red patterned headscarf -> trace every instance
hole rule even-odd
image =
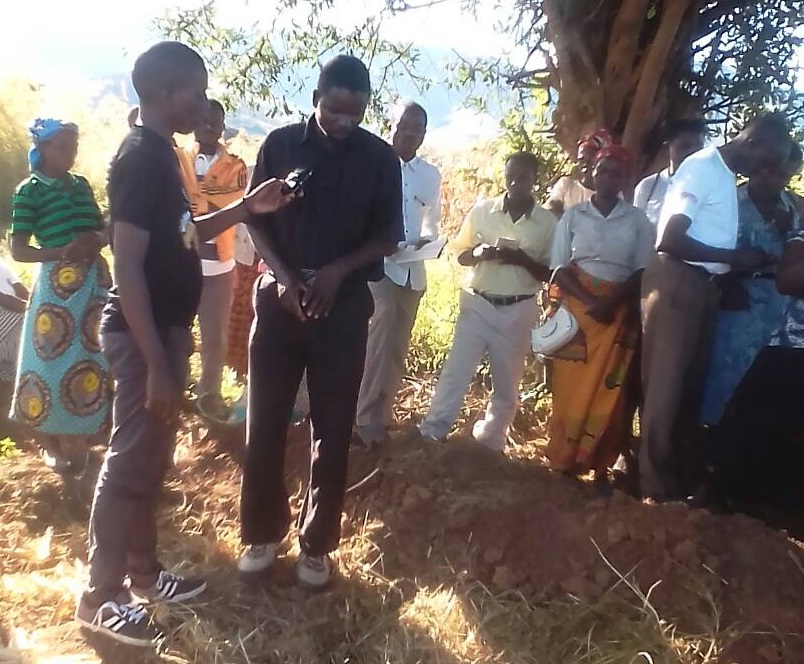
[[[604,128],[600,128],[581,138],[578,143],[578,147],[579,151],[584,148],[596,151],[607,147],[613,144],[613,139],[610,133]]]
[[[627,173],[631,174],[634,164],[634,158],[632,153],[629,149],[617,144],[613,144],[599,150],[594,157],[593,166],[596,167],[599,163],[605,159],[610,159],[618,161],[622,163]]]

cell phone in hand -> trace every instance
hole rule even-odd
[[[516,250],[520,249],[520,242],[517,240],[509,238],[500,237],[496,241],[494,246],[498,249],[509,249]]]
[[[300,167],[293,170],[286,176],[283,182],[281,193],[284,195],[297,194],[301,192],[312,175],[313,171],[311,168]]]

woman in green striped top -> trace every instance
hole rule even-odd
[[[50,119],[40,119],[30,128],[32,147],[29,156],[31,175],[18,186],[14,194],[11,233],[12,258],[20,262],[38,263],[39,267],[24,323],[22,348],[19,358],[11,417],[31,428],[44,448],[46,463],[58,471],[70,469],[61,447],[66,438],[86,438],[103,433],[107,426],[110,392],[107,364],[101,353],[98,332],[101,312],[111,283],[108,267],[100,252],[106,241],[103,219],[87,180],[70,172],[76,159],[78,144],[78,130],[75,125]]]

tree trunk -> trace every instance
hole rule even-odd
[[[557,140],[572,155],[579,137],[596,128],[604,126],[621,139],[622,144],[631,149],[637,157],[637,175],[641,174],[649,165],[655,155],[654,145],[647,149],[645,145],[671,110],[672,101],[667,72],[676,70],[683,53],[680,43],[684,41],[693,6],[697,7],[697,0],[667,0],[660,4],[661,13],[658,18],[649,15],[651,0],[621,0],[607,4],[610,14],[601,19],[584,21],[561,11],[560,0],[544,0],[543,8],[547,22],[547,36],[555,49],[553,67],[556,74],[554,83],[560,94],[553,116]],[[596,32],[604,29],[604,23],[611,26],[602,61],[596,61],[589,45],[595,44]]]
[[[622,143],[642,158],[645,139],[648,133],[663,117],[666,107],[658,97],[658,90],[666,85],[665,71],[682,25],[683,19],[693,0],[674,0],[664,4],[659,28],[646,56],[645,63],[628,113],[628,117],[622,137]]]

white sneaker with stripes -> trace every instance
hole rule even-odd
[[[87,606],[83,602],[79,602],[76,612],[75,619],[78,624],[94,633],[101,634],[118,642],[132,646],[144,647],[155,646],[164,636],[151,621],[145,608],[135,603],[120,603],[113,601],[107,601],[95,610]]]

